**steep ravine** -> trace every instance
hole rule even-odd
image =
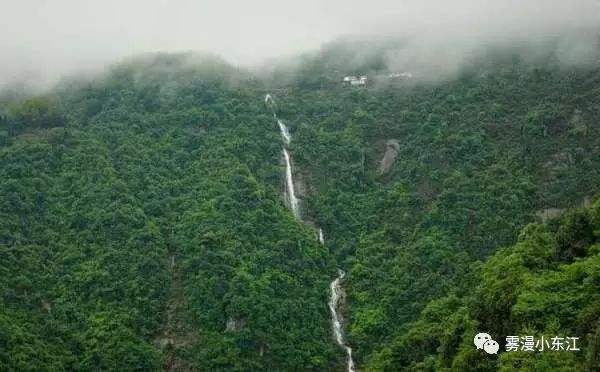
[[[352,356],[352,350],[349,346],[345,344],[343,327],[344,321],[341,311],[342,305],[345,299],[345,294],[342,286],[342,282],[345,276],[344,270],[338,269],[339,275],[330,284],[330,298],[328,304],[331,314],[333,335],[336,342],[345,352],[346,356],[346,372],[354,372],[355,368]],[[300,209],[299,201],[296,194],[293,177],[291,156],[286,148],[291,142],[292,138],[289,130],[282,120],[277,117],[275,110],[275,105],[271,94],[265,95],[265,102],[271,109],[274,117],[279,127],[283,143],[283,154],[286,168],[285,173],[285,189],[286,201],[292,212],[297,219],[303,222]],[[322,229],[317,227],[315,233],[317,238],[321,244],[325,244],[324,234]]]
[[[188,326],[186,326],[187,322],[185,311],[187,304],[185,295],[173,250],[169,247],[166,259],[166,264],[171,274],[169,293],[162,333],[156,341],[164,354],[163,371],[191,371],[192,369],[181,355],[196,341],[196,336]]]

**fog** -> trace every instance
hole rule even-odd
[[[0,84],[22,79],[37,84],[49,83],[64,74],[101,70],[108,64],[138,53],[165,51],[200,51],[218,54],[233,64],[256,65],[273,58],[289,58],[300,53],[317,49],[324,43],[346,35],[392,36],[407,39],[412,47],[410,56],[403,51],[389,51],[389,66],[401,65],[411,61],[430,61],[434,58],[450,58],[451,69],[455,69],[465,57],[481,47],[499,43],[542,41],[568,35],[561,47],[567,63],[575,63],[590,50],[600,22],[600,0],[453,0],[428,0],[260,0],[254,1],[212,0],[102,0],[0,0]],[[440,56],[434,51],[441,45],[453,45],[452,55]],[[443,59],[434,66],[444,65]]]

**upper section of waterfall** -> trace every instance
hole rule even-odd
[[[289,145],[291,141],[291,136],[287,127],[281,120],[277,120],[277,122],[279,126],[281,135],[283,140],[286,145]]]

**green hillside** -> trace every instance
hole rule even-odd
[[[148,55],[117,64],[100,77],[67,80],[49,93],[24,97],[0,95],[0,371],[170,370],[175,371],[338,371],[344,369],[344,354],[332,338],[328,288],[340,267],[344,270],[346,337],[359,371],[442,370],[506,371],[511,370],[600,371],[600,201],[593,199],[600,191],[600,67],[596,64],[564,65],[552,54],[532,61],[523,50],[495,50],[472,59],[456,76],[433,79],[390,80],[381,52],[388,44],[379,44],[367,58],[344,68],[353,55],[342,42],[303,59],[298,70],[276,69],[267,77],[236,68],[214,57],[187,55]],[[266,93],[273,95],[277,114],[289,127],[293,140],[289,146],[305,224],[297,221],[285,205],[281,138],[270,108],[263,102]],[[504,338],[510,335],[579,337],[579,351],[533,353],[504,351]],[[473,347],[473,336],[483,330],[501,343],[499,355],[488,355]],[[344,74],[369,74],[367,88],[341,85]],[[324,229],[325,245],[315,238],[313,225]]]

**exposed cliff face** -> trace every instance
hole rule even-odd
[[[563,209],[557,208],[548,208],[536,212],[536,217],[537,217],[544,223],[551,219],[555,218],[561,215],[564,211]]]
[[[562,208],[545,208],[547,209],[542,209],[535,212],[536,217],[543,223],[555,218],[560,217],[566,210]],[[591,207],[593,199],[591,195],[586,195],[578,204],[579,208],[587,209]]]
[[[225,332],[231,332],[236,333],[242,331],[246,325],[246,321],[243,319],[235,319],[231,317],[227,320]]]
[[[378,170],[379,174],[383,174],[389,172],[394,164],[400,149],[399,140],[391,139],[386,142],[386,147],[384,155],[382,159]]]

